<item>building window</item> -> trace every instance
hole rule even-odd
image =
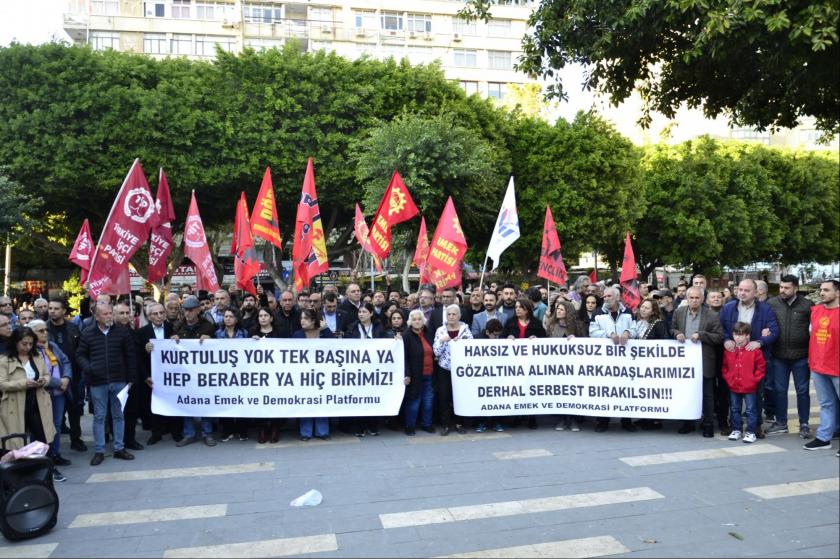
[[[251,48],[257,51],[262,51],[273,48],[281,48],[285,42],[280,39],[265,39],[253,38],[251,39],[246,39],[245,44],[246,47]]]
[[[377,20],[375,12],[354,11],[353,14],[354,25],[356,29],[364,29],[373,30],[377,28]]]
[[[413,64],[429,64],[435,60],[434,52],[432,47],[414,46],[408,46],[408,59]]]
[[[463,89],[467,96],[469,96],[478,93],[478,82],[468,81],[460,81],[459,86]]]
[[[251,23],[277,23],[282,21],[283,17],[283,6],[280,4],[245,4],[243,8],[244,20]]]
[[[408,14],[408,30],[415,32],[424,33],[432,31],[432,16],[428,14]]]
[[[309,7],[309,19],[314,25],[325,26],[332,26],[333,22],[332,8],[321,8]]]
[[[90,5],[91,14],[96,15],[101,15],[112,16],[119,15],[120,11],[119,8],[119,0],[91,0]]]
[[[506,83],[500,83],[488,82],[488,97],[498,100],[503,100],[506,94]]]
[[[487,25],[487,30],[488,36],[495,37],[507,37],[511,35],[511,20],[491,19]]]
[[[461,35],[469,36],[473,36],[477,35],[477,27],[475,21],[467,22],[458,18],[453,18],[453,33]]]
[[[104,32],[92,31],[90,37],[90,43],[94,51],[95,50],[100,51],[108,49],[119,50],[119,33],[115,32]]]
[[[477,56],[475,50],[462,50],[454,50],[454,65],[460,67],[477,67]]]
[[[147,54],[168,54],[169,50],[168,49],[166,34],[161,33],[159,34],[154,34],[149,33],[144,34],[143,45],[144,43],[143,52]]]
[[[208,20],[219,21],[229,16],[232,9],[231,4],[203,1],[198,1],[196,4],[196,19],[203,20]]]
[[[171,54],[176,55],[193,55],[193,36],[189,34],[175,34],[172,36],[171,47]]]
[[[172,18],[177,19],[190,19],[190,8],[191,0],[172,0],[172,6],[171,8]]]
[[[396,12],[382,12],[381,17],[381,29],[389,31],[401,31],[403,28],[403,18],[402,13]]]
[[[146,17],[154,17],[161,18],[165,17],[165,4],[162,2],[145,2],[145,10],[144,12]]]
[[[496,70],[512,70],[511,57],[511,51],[498,51],[488,50],[488,68]]]
[[[215,56],[215,49],[217,44],[223,51],[232,52],[234,44],[234,37],[206,36],[197,36],[195,44],[195,54],[199,56],[206,56],[210,57]]]

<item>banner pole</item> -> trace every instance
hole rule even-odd
[[[486,268],[487,260],[488,260],[488,256],[486,254],[484,262],[482,266],[482,273],[481,271],[479,290],[481,290],[483,286],[483,279]]]

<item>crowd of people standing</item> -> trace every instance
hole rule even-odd
[[[130,460],[145,447],[138,439],[138,427],[150,432],[146,445],[159,444],[168,434],[179,448],[201,440],[208,446],[237,439],[245,442],[255,430],[259,444],[279,442],[286,419],[161,417],[151,412],[151,355],[156,339],[294,338],[301,340],[323,338],[397,338],[404,343],[406,392],[398,418],[300,418],[295,429],[300,440],[329,439],[335,427],[362,437],[378,435],[382,421],[412,437],[418,428],[447,437],[451,430],[500,431],[526,423],[531,430],[539,427],[538,416],[465,418],[455,415],[452,403],[451,346],[463,340],[600,337],[621,345],[632,339],[701,344],[703,360],[703,398],[700,431],[704,437],[713,437],[716,425],[729,440],[751,443],[766,436],[788,433],[788,386],[792,375],[796,392],[798,432],[807,450],[830,449],[840,419],[840,282],[833,280],[821,283],[817,306],[800,294],[797,276],[782,276],[778,295],[768,299],[766,283],[744,278],[734,290],[712,290],[700,274],[670,290],[640,285],[641,302],[634,313],[623,305],[620,286],[590,282],[586,275],[550,294],[546,288],[535,286],[521,292],[512,284],[473,289],[468,293],[422,285],[415,294],[394,290],[363,293],[359,283],[349,283],[342,296],[333,284],[316,291],[276,292],[259,287],[256,295],[221,289],[212,294],[194,293],[188,285],[166,295],[163,304],[150,297],[113,301],[106,295],[83,303],[81,312],[71,317],[65,299],[36,299],[32,305],[15,309],[10,297],[0,297],[0,436],[22,432],[50,445],[50,454],[56,466],[71,464],[62,451],[60,434],[67,433],[72,451],[87,452],[80,421],[87,404],[93,415],[93,467],[103,462],[108,439],[112,441],[114,459]],[[664,429],[660,420],[622,418],[619,423],[625,431]],[[811,432],[809,380],[814,379],[821,410],[819,430]],[[556,417],[556,431],[581,431],[587,422],[584,417],[563,415]],[[608,430],[610,418],[594,418],[594,432]],[[677,432],[687,434],[697,430],[696,421],[683,421]],[[124,410],[117,395],[129,385],[128,400]],[[66,479],[56,468],[55,480]]]

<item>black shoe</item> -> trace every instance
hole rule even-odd
[[[331,439],[331,437],[328,433],[328,435],[318,436],[315,437],[323,441],[327,441]]]
[[[149,446],[156,444],[162,440],[162,439],[161,435],[155,434],[154,434],[148,439],[147,444]]]
[[[371,436],[379,436],[379,432],[378,429],[369,429],[368,431],[367,429],[367,434]]]
[[[53,469],[53,481],[58,482],[64,482],[68,479],[57,469]]]
[[[705,438],[713,438],[714,436],[714,430],[713,426],[704,426],[702,436]]]
[[[684,422],[682,426],[678,429],[678,433],[681,434],[687,434],[695,431],[696,430],[696,426],[691,422]]]
[[[92,466],[96,466],[101,464],[104,460],[104,454],[102,453],[95,453],[90,462],[91,467]]]
[[[80,439],[75,440],[71,441],[70,448],[75,451],[84,452],[88,451],[88,448],[85,443]]]
[[[125,448],[136,451],[144,450],[144,446],[136,441],[132,441],[130,442],[125,443]]]
[[[124,449],[113,452],[113,456],[115,459],[128,460],[126,461],[134,460],[134,456]]]
[[[423,430],[428,433],[434,434],[436,431],[434,427],[432,426],[428,426],[426,427],[422,427]]]
[[[450,430],[448,426],[447,427],[443,427],[440,432],[440,436],[448,436]]]
[[[415,436],[416,432],[415,433],[415,429],[406,427],[404,431],[407,436]]]
[[[537,421],[536,417],[533,417],[533,416],[529,418],[528,423],[528,428],[532,430],[536,430],[538,427]]]
[[[631,420],[626,418],[621,420],[621,426],[625,431],[632,432],[637,432],[638,428],[634,425],[633,424]]]
[[[598,422],[593,430],[598,433],[604,432],[608,430],[609,424],[607,423]]]
[[[57,455],[52,458],[54,465],[59,466],[67,466],[71,465],[71,461],[59,455]]]
[[[181,434],[175,433],[177,434],[172,434],[172,438],[174,442],[178,443],[179,442],[183,439],[183,435]]]
[[[300,440],[306,442],[304,441],[308,441],[312,438],[308,436],[300,436]]]
[[[66,424],[62,424],[61,428],[61,432],[60,434],[64,435],[68,435],[70,434],[70,430],[68,426]]]
[[[456,429],[459,434],[466,434],[466,428],[462,425],[456,425]]]

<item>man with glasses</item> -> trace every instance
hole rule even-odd
[[[14,312],[13,305],[11,299],[7,296],[0,296],[0,316],[4,316],[8,318],[12,329],[16,328],[18,319],[17,315]]]

